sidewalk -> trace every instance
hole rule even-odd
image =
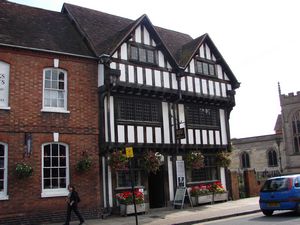
[[[206,221],[235,216],[259,212],[259,197],[251,197],[253,198],[248,198],[234,201],[230,201],[222,203],[218,203],[210,205],[205,205],[192,208],[192,207],[186,205],[186,208],[182,209],[165,208],[159,209],[152,209],[146,214],[138,215],[138,221],[139,225],[145,224],[150,225],[156,225],[189,224],[198,223]],[[135,216],[131,216],[123,217],[117,215],[113,215],[103,219],[88,220],[84,223],[87,225],[135,225]],[[73,225],[78,224],[78,220],[69,224]],[[61,225],[59,224],[51,224],[54,225]]]

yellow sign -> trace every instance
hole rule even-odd
[[[126,157],[129,158],[133,158],[134,156],[133,152],[133,148],[131,147],[126,147]]]

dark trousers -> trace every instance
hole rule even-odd
[[[80,222],[84,222],[84,220],[79,211],[78,210],[77,204],[75,204],[71,206],[69,205],[68,204],[67,211],[67,216],[66,220],[65,225],[69,225],[70,220],[71,216],[71,211],[73,210],[76,215],[80,221]]]

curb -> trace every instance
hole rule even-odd
[[[173,225],[192,225],[196,223],[200,223],[212,221],[217,220],[233,217],[235,217],[245,215],[257,213],[262,211],[259,209],[256,210],[248,211],[244,212],[240,212],[240,213],[226,215],[213,217],[204,219],[197,220],[184,222],[182,223],[177,223]]]

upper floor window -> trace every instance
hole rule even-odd
[[[7,169],[8,155],[7,144],[1,143],[0,141],[0,200],[4,200],[8,199],[7,190]]]
[[[155,123],[160,123],[161,119],[161,108],[159,102],[144,99],[120,98],[118,99],[117,100],[117,118],[120,122],[121,121],[144,122]]]
[[[43,110],[48,111],[61,112],[65,112],[67,109],[67,75],[66,71],[60,69],[54,68],[49,68],[44,70],[43,81]]]
[[[271,167],[278,166],[277,158],[277,154],[275,150],[274,149],[270,149],[268,152],[268,165]]]
[[[10,69],[10,65],[4,62],[0,61],[0,109],[9,109],[9,83]]]
[[[215,65],[211,63],[199,61],[197,60],[195,60],[195,64],[196,72],[197,73],[205,75],[215,76],[216,74],[216,72]]]
[[[300,111],[296,112],[293,116],[292,121],[293,137],[294,147],[294,152],[299,153],[300,151]]]
[[[250,158],[248,153],[247,152],[243,152],[241,156],[241,164],[242,168],[250,168]]]
[[[50,143],[42,145],[42,197],[64,196],[68,194],[67,186],[69,183],[69,154],[68,145],[60,143]]]
[[[210,126],[219,127],[219,114],[217,109],[209,108],[204,108],[200,107],[197,105],[185,105],[186,113],[187,126],[192,127],[206,126]]]
[[[130,56],[128,57],[132,60],[133,60],[145,63],[156,64],[156,52],[155,48],[148,46],[133,45],[129,45],[130,52],[129,50]]]

